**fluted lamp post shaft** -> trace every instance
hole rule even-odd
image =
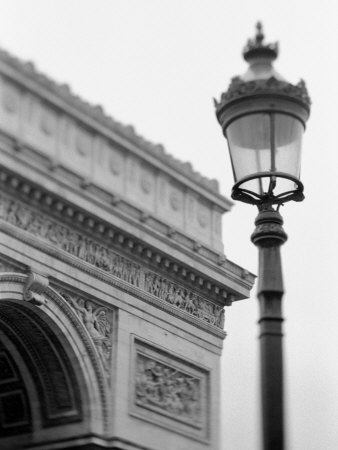
[[[255,38],[248,41],[243,53],[245,60],[250,64],[246,74],[233,78],[227,91],[223,93],[219,102],[215,101],[216,115],[227,140],[235,182],[232,191],[232,198],[258,207],[259,213],[255,222],[256,228],[251,237],[252,241],[259,249],[259,265],[258,286],[261,372],[262,425],[264,450],[283,450],[284,445],[282,326],[282,308],[283,286],[280,247],[286,240],[287,236],[283,229],[283,220],[278,211],[283,204],[289,201],[300,201],[304,200],[303,185],[300,180],[301,150],[302,137],[310,111],[310,100],[303,80],[296,85],[288,83],[274,68],[272,62],[278,57],[278,44],[264,44],[264,36],[259,22]]]

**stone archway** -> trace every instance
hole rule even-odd
[[[107,402],[109,395],[103,369],[94,344],[77,315],[63,297],[47,286],[40,290],[35,286],[34,291],[27,292],[27,275],[15,273],[2,273],[0,277],[0,448],[19,449],[24,445],[29,448],[46,443],[64,441],[64,448],[70,448],[78,437],[103,434],[108,421]]]

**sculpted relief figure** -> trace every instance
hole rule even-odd
[[[187,294],[186,290],[177,286],[166,279],[162,277],[151,272],[147,272],[145,275],[145,289],[150,293],[182,309],[185,309],[185,298]]]
[[[191,295],[187,296],[185,308],[187,312],[192,313],[190,314],[195,314],[197,309],[196,305],[197,297],[197,296],[191,293],[189,294]]]
[[[224,309],[220,308],[219,308],[216,313],[216,320],[215,322],[216,326],[217,326],[222,329],[224,328],[225,320],[225,314]]]
[[[63,292],[61,295],[73,306],[93,341],[95,345],[106,373],[109,375],[109,367],[111,356],[112,344],[111,340],[112,332],[112,324],[108,317],[108,312],[106,308],[102,307],[96,307],[93,303],[88,300],[85,300],[80,297],[73,297],[68,294]]]
[[[172,416],[179,420],[196,424],[201,422],[201,389],[200,380],[176,369],[146,356],[138,353],[136,362],[135,389],[135,403],[139,406],[161,411],[166,413],[166,415]]]
[[[158,275],[148,271],[145,275],[145,290],[150,293],[183,310],[184,310],[202,320],[220,328],[224,328],[224,311],[222,307],[206,301],[198,296],[194,293],[177,285]]]

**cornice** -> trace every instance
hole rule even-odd
[[[254,283],[254,276],[244,269],[228,260],[222,253],[216,252],[163,223],[161,227],[165,232],[155,234],[153,229],[147,226],[147,222],[151,220],[150,216],[144,219],[144,214],[140,209],[134,221],[123,213],[123,201],[119,198],[120,210],[116,205],[113,209],[114,215],[120,215],[123,221],[128,220],[131,225],[138,229],[142,230],[140,234],[144,236],[144,240],[136,237],[135,233],[129,232],[122,226],[118,227],[90,212],[90,205],[87,210],[77,206],[75,197],[73,202],[64,198],[21,176],[0,165],[0,182],[5,189],[23,198],[25,202],[33,204],[62,221],[85,232],[103,241],[109,245],[114,245],[130,256],[148,264],[182,280],[191,285],[214,297],[219,301],[224,302],[224,289],[228,292],[228,299],[237,300],[245,298]],[[146,242],[149,232],[161,239],[171,249],[176,249],[178,253],[184,254],[192,261],[199,261],[204,266],[224,277],[224,282],[219,283],[213,278],[207,277],[205,273],[197,270],[153,246]],[[233,288],[226,286],[227,280],[233,284]],[[72,197],[68,195],[68,199]]]
[[[92,105],[73,93],[67,84],[59,84],[37,70],[32,62],[24,62],[13,56],[3,49],[0,49],[0,71],[8,75],[5,66],[9,67],[21,77],[20,83],[25,85],[25,80],[28,79],[40,88],[45,90],[65,103],[93,120],[97,123],[107,128],[136,146],[144,152],[144,154],[149,154],[194,182],[198,185],[215,194],[224,201],[227,200],[229,208],[232,202],[220,196],[218,182],[214,179],[209,179],[194,170],[192,166],[189,162],[182,162],[166,152],[162,144],[155,144],[145,139],[136,132],[133,126],[121,124],[105,113],[104,109],[99,105]],[[18,77],[15,78],[19,81]]]
[[[100,187],[96,186],[87,179],[74,174],[61,166],[56,166],[47,158],[43,155],[37,156],[31,147],[15,139],[4,132],[0,131],[1,150],[5,152],[2,156],[3,169],[12,174],[16,173],[19,178],[24,175],[28,178],[35,180],[39,179],[39,186],[54,184],[55,190],[66,189],[68,199],[73,193],[78,198],[72,202],[78,204],[79,197],[97,206],[102,211],[113,212],[115,216],[147,233],[155,235],[165,241],[170,240],[170,245],[180,244],[180,251],[191,250],[216,264],[223,265],[225,261],[224,254],[205,244],[200,243],[197,237],[191,235],[169,223],[151,211],[145,212],[144,207],[121,195],[113,194]],[[37,182],[34,187],[37,188]]]
[[[21,204],[35,205],[36,211],[45,212],[45,217],[49,217],[52,221],[47,227],[54,229],[57,225],[56,219],[70,230],[74,230],[74,240],[76,235],[83,236],[82,240],[87,239],[88,245],[92,242],[94,246],[101,245],[104,252],[109,248],[118,249],[119,253],[127,256],[126,261],[121,260],[121,264],[129,264],[132,260],[148,268],[142,277],[158,279],[157,273],[161,273],[160,279],[165,280],[167,289],[170,289],[170,279],[174,280],[178,285],[176,289],[180,289],[179,284],[191,288],[203,297],[219,306],[230,305],[232,301],[238,299],[238,293],[227,286],[226,279],[221,283],[204,276],[190,267],[161,253],[135,238],[115,229],[109,224],[100,222],[88,214],[62,202],[56,198],[38,190],[14,176],[9,175],[2,171],[0,175],[0,179],[4,187],[6,181],[16,201],[21,197]],[[158,297],[152,295],[152,291],[146,292],[132,281],[133,286],[124,282],[122,275],[117,278],[86,262],[74,256],[67,254],[62,250],[58,251],[56,244],[50,245],[44,240],[36,239],[34,235],[26,236],[17,227],[17,225],[25,231],[24,218],[27,214],[21,205],[18,214],[7,209],[7,213],[2,213],[3,218],[8,216],[9,223],[4,222],[2,226],[6,232],[21,240],[25,239],[29,245],[38,246],[43,251],[71,263],[77,267],[111,283],[114,279],[114,285],[121,289],[131,293],[154,305],[164,304],[162,308],[177,315],[177,308]],[[182,310],[179,314],[200,322],[201,321]],[[245,278],[249,275],[243,272],[243,279],[238,279],[237,284],[241,281],[248,284]],[[94,241],[90,241],[90,237],[94,237],[99,244]],[[67,231],[70,240],[72,231]],[[6,208],[7,200],[1,208]],[[15,214],[12,218],[7,214]],[[37,221],[45,220],[41,217]]]

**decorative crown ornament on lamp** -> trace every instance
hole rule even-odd
[[[303,186],[300,180],[301,150],[301,143],[305,125],[310,113],[310,99],[303,79],[296,85],[288,83],[274,68],[272,63],[278,57],[278,44],[264,44],[264,36],[262,32],[262,25],[258,21],[256,37],[249,40],[243,51],[244,58],[250,65],[244,76],[237,76],[233,78],[227,91],[222,94],[219,102],[215,101],[216,114],[228,143],[235,182],[232,191],[232,199],[258,205],[279,205],[290,200],[300,201],[304,199]]]

